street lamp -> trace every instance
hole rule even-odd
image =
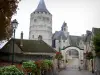
[[[15,35],[15,31],[18,25],[18,23],[16,19],[14,19],[11,23],[13,30],[13,45],[12,58],[12,66],[14,63],[14,45]]]

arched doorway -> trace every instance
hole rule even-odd
[[[82,64],[83,58],[83,49],[78,48],[80,47],[69,46],[65,48],[65,49],[61,51],[64,59],[66,61],[67,60],[68,61],[68,65],[67,66],[75,69],[79,69],[78,68],[80,65],[82,68],[83,62]]]

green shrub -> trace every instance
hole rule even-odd
[[[17,69],[15,65],[10,65],[12,66],[5,66],[1,68],[0,69],[0,75],[24,75],[23,71],[22,73],[18,68]]]
[[[53,64],[51,60],[46,60],[48,59],[42,61],[42,67],[41,65],[42,69],[51,69],[53,66]]]
[[[26,61],[28,62],[23,62],[22,65],[23,68],[26,69],[28,69],[26,68],[33,70],[31,71],[35,71],[36,67],[36,65],[34,61]]]

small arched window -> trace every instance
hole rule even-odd
[[[38,37],[38,40],[42,40],[43,38],[40,34]]]
[[[34,39],[34,35],[32,35],[33,40]]]
[[[37,22],[37,19],[34,19],[34,22]]]
[[[66,28],[64,28],[64,31],[66,31]]]

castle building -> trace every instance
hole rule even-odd
[[[42,40],[48,44],[48,45],[52,46],[52,14],[47,10],[44,0],[40,0],[40,1],[35,11],[31,13],[30,18],[30,24],[29,35],[29,39],[34,40]]]
[[[65,22],[63,23],[60,31],[56,31],[53,35],[52,30],[52,15],[48,10],[46,7],[44,0],[40,0],[40,1],[35,11],[31,13],[30,18],[30,24],[29,35],[29,39],[32,40],[42,40],[47,43],[47,44],[51,46],[57,50],[63,49],[68,46],[72,46],[81,47],[82,49],[83,45],[83,44],[81,36],[77,36],[69,35],[67,23]]]

